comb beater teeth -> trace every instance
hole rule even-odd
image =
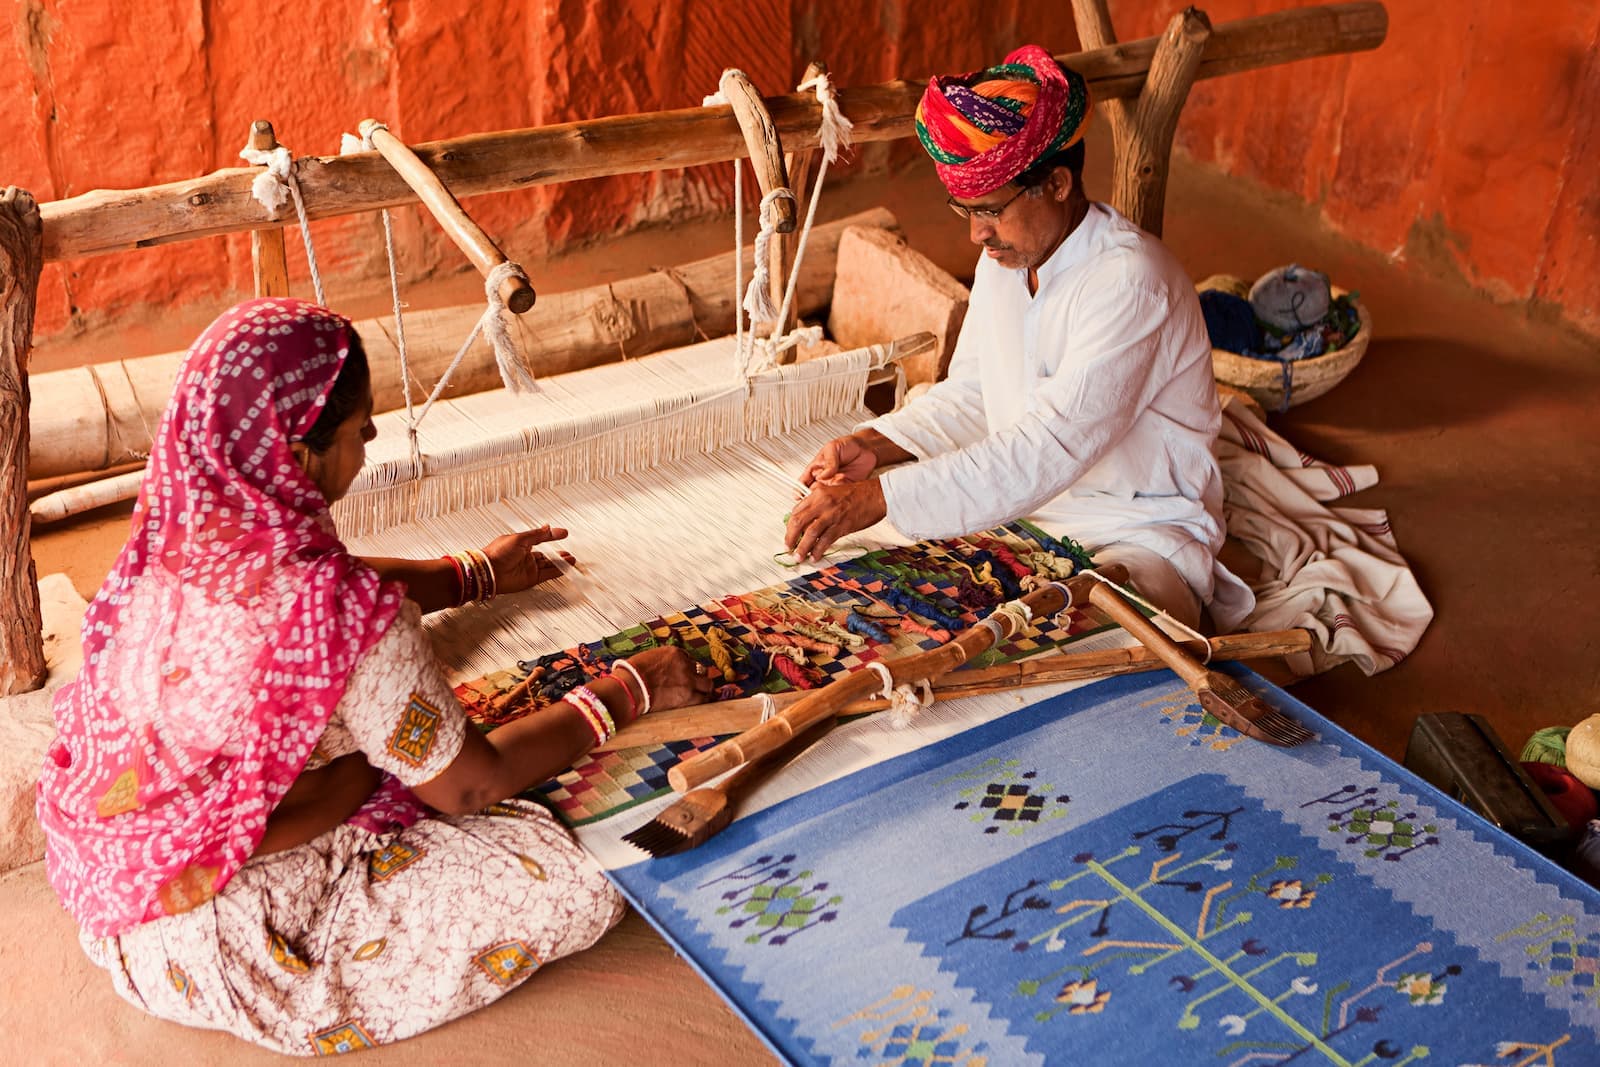
[[[622,836],[622,840],[633,846],[656,857],[668,855],[682,847],[687,840],[681,832],[655,819]]]

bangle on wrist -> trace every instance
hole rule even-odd
[[[455,579],[454,590],[454,606],[458,607],[466,603],[467,581],[465,573],[461,563],[453,554],[446,554],[440,558],[450,562]]]
[[[595,744],[602,744],[616,734],[616,725],[603,700],[587,685],[576,687],[563,696],[563,701],[577,708],[595,736]]]
[[[634,696],[631,688],[625,678],[619,675],[614,670],[603,677],[613,680],[622,691],[627,700],[628,706],[627,722],[636,721],[640,716],[639,704]]]
[[[650,692],[638,670],[627,659],[618,659],[613,662],[612,667],[613,672],[622,669],[631,675],[638,684],[640,695],[640,701],[638,717],[648,714],[651,710],[652,700]]]

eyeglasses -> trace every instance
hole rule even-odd
[[[954,197],[947,198],[947,205],[959,216],[964,219],[978,218],[981,222],[996,223],[1002,214],[1018,199],[1024,195],[1034,191],[1034,187],[1023,187],[1004,203],[994,208],[970,207],[956,201]]]

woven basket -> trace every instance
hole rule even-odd
[[[1212,348],[1214,377],[1219,381],[1243,390],[1269,411],[1279,411],[1323,395],[1340,382],[1362,359],[1371,338],[1372,322],[1366,306],[1357,299],[1355,303],[1359,318],[1359,327],[1355,335],[1342,347],[1332,352],[1287,364],[1290,376],[1289,403],[1284,403],[1284,364],[1274,360],[1255,359],[1222,349]],[[1333,297],[1345,295],[1346,291],[1334,285],[1331,289]]]

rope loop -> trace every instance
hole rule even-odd
[[[287,199],[293,199],[306,252],[308,265],[318,305],[327,307],[326,299],[309,227],[309,221],[296,174],[294,161],[288,149],[280,145],[270,150],[253,149],[247,145],[238,155],[254,165],[264,165],[266,169],[252,181],[252,194],[274,218]]]
[[[884,682],[879,697],[889,701],[888,721],[894,729],[905,729],[912,725],[922,710],[933,705],[936,699],[930,681],[925,678],[918,681],[915,688],[909,682],[895,686],[890,668],[880,661],[874,661],[865,665],[879,674]]]

